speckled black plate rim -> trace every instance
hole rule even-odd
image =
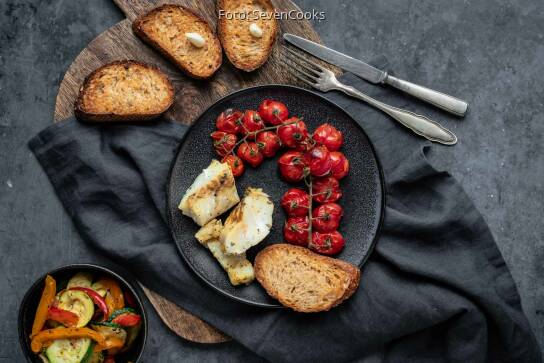
[[[141,334],[143,334],[142,341],[142,347],[138,355],[135,360],[135,362],[139,362],[145,350],[148,331],[148,323],[147,316],[142,299],[135,286],[137,286],[137,281],[131,279],[127,282],[127,277],[122,275],[118,272],[108,267],[98,265],[89,263],[76,263],[60,266],[45,273],[34,282],[31,287],[29,287],[23,298],[19,307],[18,316],[18,323],[19,337],[21,348],[26,359],[29,363],[33,363],[28,354],[31,352],[30,347],[27,342],[26,332],[24,330],[24,323],[23,318],[24,312],[22,308],[26,306],[31,294],[32,294],[39,285],[43,283],[47,275],[53,275],[66,269],[76,269],[80,268],[85,269],[94,269],[113,276],[124,284],[129,290],[135,298],[144,322]]]
[[[204,114],[211,108],[218,104],[234,97],[238,97],[246,93],[255,92],[267,89],[281,88],[293,91],[312,94],[347,115],[361,130],[366,137],[368,141],[374,157],[376,161],[379,174],[381,193],[380,215],[378,224],[374,233],[374,237],[365,256],[357,267],[362,268],[375,248],[376,243],[380,235],[385,213],[385,205],[386,191],[383,170],[374,146],[368,135],[360,124],[343,108],[334,102],[326,98],[321,94],[307,89],[295,86],[283,84],[265,84],[241,89],[233,92],[219,99],[203,111],[188,128],[177,146],[169,171],[168,181],[166,185],[166,207],[167,223],[171,234],[175,242],[176,247],[185,262],[196,275],[210,287],[221,294],[239,302],[254,306],[265,308],[285,308],[280,304],[274,304],[260,303],[236,296],[224,291],[209,280],[202,274],[191,264],[180,246],[181,242],[179,242],[173,231],[173,220],[170,212],[171,210],[170,186],[173,173],[179,154],[181,148],[192,129],[201,119]]]

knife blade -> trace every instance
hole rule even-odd
[[[390,75],[387,71],[380,70],[362,61],[349,56],[317,43],[286,32],[283,36],[286,41],[297,47],[318,58],[352,73],[369,82],[376,84],[386,84],[431,104],[455,115],[463,117],[467,110],[468,106],[467,102],[457,98],[434,90]]]
[[[286,41],[307,52],[318,58],[335,65],[360,77],[372,83],[377,84],[382,83],[387,76],[387,72],[378,69],[364,62],[339,52],[327,47],[301,37],[286,32],[283,36]]]

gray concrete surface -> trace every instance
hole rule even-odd
[[[544,3],[540,0],[423,0],[419,1],[385,0],[351,1],[299,0],[300,8],[324,11],[327,19],[314,24],[327,45],[364,59],[383,54],[387,56],[396,74],[467,99],[472,104],[466,119],[456,119],[399,95],[397,105],[411,108],[440,120],[457,133],[461,143],[451,148],[435,147],[432,156],[435,162],[451,172],[463,185],[487,220],[518,286],[525,311],[542,346],[544,346],[544,226],[542,222],[544,202]],[[98,34],[124,17],[110,0],[56,0],[52,1],[4,0],[0,4],[0,254],[2,262],[0,266],[0,362],[23,362],[17,336],[16,313],[24,291],[39,275],[56,266],[72,262],[106,262],[84,245],[56,197],[46,177],[25,144],[29,138],[51,123],[55,97],[62,74],[82,48]],[[144,361],[151,362],[259,360],[252,353],[235,343],[207,347],[184,342],[168,332],[158,320],[150,308],[151,333]]]

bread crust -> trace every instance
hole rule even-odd
[[[225,53],[230,62],[237,68],[247,72],[250,72],[262,66],[268,59],[271,53],[276,40],[278,29],[278,22],[273,16],[269,19],[264,20],[270,25],[270,30],[263,33],[262,41],[268,40],[264,48],[261,52],[256,52],[251,48],[247,50],[247,54],[258,55],[256,58],[246,61],[240,59],[240,50],[235,48],[240,41],[242,34],[230,34],[227,23],[242,20],[229,19],[225,16],[218,18],[218,34]],[[226,12],[232,9],[232,2],[242,3],[244,0],[217,0],[217,9],[218,15],[221,10]],[[275,9],[270,0],[257,0],[264,8],[267,13],[274,13]],[[250,21],[244,21],[249,28]],[[259,9],[254,6],[253,9]]]
[[[173,105],[175,92],[172,84],[166,75],[156,66],[135,60],[119,60],[104,65],[96,69],[87,76],[80,87],[78,96],[74,105],[74,113],[77,118],[82,121],[105,122],[143,121],[147,121],[157,118],[169,109]],[[130,66],[135,65],[140,66],[157,74],[162,78],[166,85],[170,100],[166,106],[158,112],[145,114],[141,113],[122,114],[110,113],[93,113],[85,111],[84,102],[84,98],[88,90],[96,75],[106,68],[117,66]]]
[[[171,4],[166,4],[157,7],[142,15],[136,18],[132,24],[132,29],[135,35],[161,53],[166,58],[186,74],[190,77],[198,79],[208,79],[218,70],[222,63],[222,48],[219,39],[207,21],[206,21],[193,11],[183,6]],[[216,59],[212,62],[212,66],[207,73],[196,73],[189,67],[178,61],[173,53],[169,49],[165,48],[154,39],[147,34],[143,28],[143,22],[148,18],[163,11],[167,11],[171,9],[179,9],[197,19],[208,31],[208,37],[212,40],[216,55]]]
[[[344,261],[338,260],[330,257],[317,254],[305,248],[288,244],[275,244],[266,247],[257,254],[254,264],[255,275],[257,280],[267,292],[271,296],[284,305],[296,311],[303,312],[317,312],[326,311],[338,305],[351,296],[357,290],[360,279],[360,270],[356,267]],[[283,297],[274,287],[267,277],[264,267],[269,254],[273,253],[278,250],[289,250],[293,253],[308,257],[317,263],[328,264],[340,269],[346,273],[346,286],[338,286],[339,291],[338,298],[330,303],[321,306],[305,307],[292,304]]]

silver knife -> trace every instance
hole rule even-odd
[[[462,100],[404,80],[389,75],[387,71],[380,70],[364,62],[329,48],[309,40],[286,32],[283,36],[286,41],[320,59],[337,66],[358,76],[374,84],[386,84],[391,86],[442,109],[458,116],[464,116],[468,107],[468,103]]]

